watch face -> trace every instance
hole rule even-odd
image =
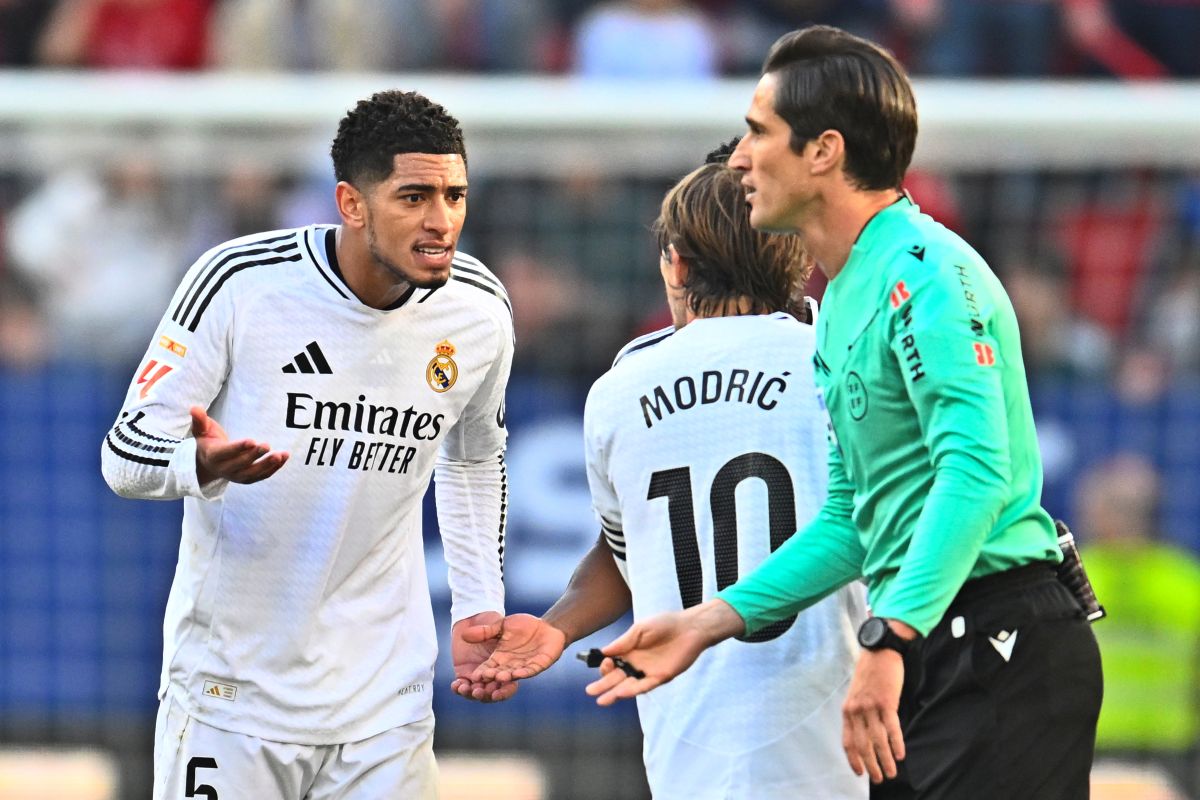
[[[860,628],[858,638],[861,645],[866,648],[871,649],[879,646],[884,639],[888,631],[887,622],[883,618],[871,617],[866,620]]]

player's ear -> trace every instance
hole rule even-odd
[[[682,288],[686,283],[690,270],[688,263],[680,254],[672,243],[668,248],[669,262],[665,258],[664,271],[669,285],[673,288]]]
[[[339,181],[335,188],[335,199],[337,207],[344,223],[353,227],[365,227],[366,215],[366,205],[364,196],[357,188],[345,181]]]
[[[805,144],[804,156],[809,163],[812,174],[817,175],[827,174],[843,164],[845,153],[845,143],[843,135],[837,130],[830,129],[824,131],[816,137]]]

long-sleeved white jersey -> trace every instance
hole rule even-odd
[[[637,339],[619,353],[612,369],[595,383],[586,402],[584,425],[589,485],[604,537],[630,587],[635,620],[696,605],[750,571],[820,510],[826,490],[826,422],[816,394],[812,368],[814,328],[779,313],[701,319]],[[796,617],[774,624],[745,641],[729,640],[709,649],[681,676],[638,699],[648,780],[655,799],[866,798],[867,781],[854,777],[841,751],[841,707],[857,653],[855,633],[866,612],[862,586],[845,587]]]
[[[502,567],[506,502],[504,396],[513,350],[512,311],[502,285],[481,263],[461,252],[454,257],[451,280],[437,290],[414,289],[386,311],[364,306],[346,285],[336,262],[335,226],[319,225],[242,237],[203,254],[184,277],[129,388],[120,416],[102,444],[102,470],[110,486],[123,497],[184,499],[183,539],[164,624],[165,653],[160,697],[170,691],[192,715],[216,727],[282,742],[328,744],[358,740],[429,715],[436,641],[422,549],[421,504],[436,464],[439,519],[456,620],[486,610],[503,611]],[[247,485],[217,481],[199,486],[188,408],[203,406],[233,439],[253,438],[292,455],[270,479]]]

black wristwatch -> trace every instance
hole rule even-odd
[[[887,619],[879,617],[868,617],[860,627],[857,636],[859,644],[865,649],[875,651],[882,649],[891,649],[904,656],[913,642],[903,639],[890,628]]]

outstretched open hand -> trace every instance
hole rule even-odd
[[[452,691],[465,698],[487,703],[507,700],[516,693],[519,685],[515,682],[502,682],[497,680],[475,681],[471,677],[491,655],[499,641],[504,618],[497,612],[487,611],[462,619],[453,625],[451,636],[451,653],[454,666],[455,678],[451,685]]]
[[[617,668],[611,658],[606,658],[601,667],[602,677],[586,686],[587,694],[597,697],[598,704],[606,705],[644,693],[673,679],[691,665],[704,649],[705,644],[693,635],[679,611],[657,616],[645,622],[636,624],[615,641],[602,649],[606,656],[620,656],[643,672],[645,677],[636,678]]]
[[[604,706],[645,693],[675,678],[693,664],[705,649],[725,639],[744,632],[744,623],[735,610],[722,600],[714,599],[680,612],[663,613],[636,624],[602,650],[607,657],[601,665],[602,677],[588,685],[585,690],[588,694],[597,698],[597,703]],[[612,656],[619,656],[643,674],[640,679],[615,666]]]
[[[498,641],[489,658],[480,665],[471,676],[472,682],[484,682],[497,681],[504,683],[536,676],[557,661],[567,644],[566,633],[530,614],[514,614],[504,618]]]
[[[196,456],[198,481],[202,486],[216,479],[225,479],[235,483],[249,484],[266,479],[277,472],[289,458],[288,452],[271,451],[269,444],[249,439],[244,439],[231,442],[223,427],[198,405],[189,409],[192,420],[191,432],[197,444]]]

